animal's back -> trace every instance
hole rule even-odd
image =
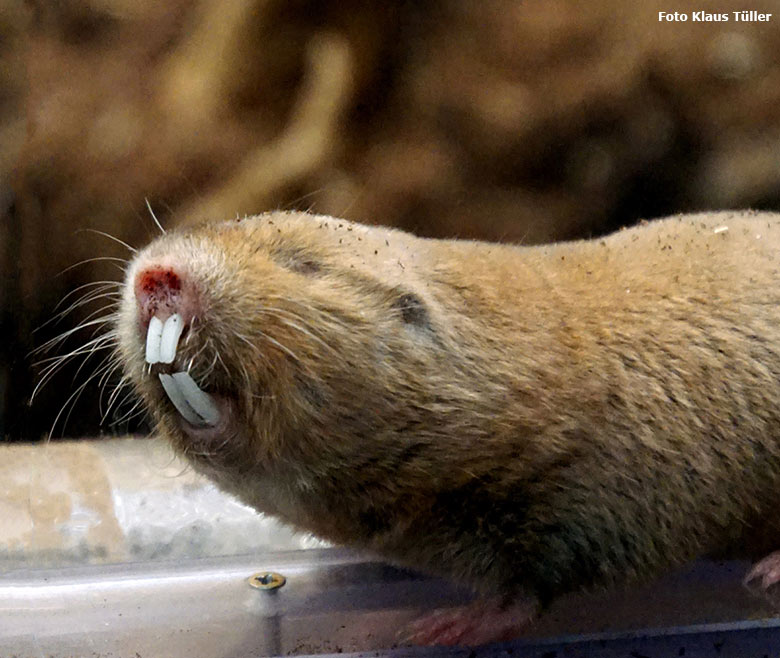
[[[747,213],[709,213],[651,222],[601,239],[535,247],[420,239],[405,233],[298,214],[276,213],[166,236],[139,255],[130,272],[118,328],[126,370],[158,419],[159,429],[203,471],[251,505],[332,540],[371,549],[391,559],[463,581],[507,600],[527,595],[545,601],[568,591],[649,576],[699,555],[735,548],[748,555],[780,544],[780,365],[777,248],[780,243],[780,215]],[[213,401],[218,420],[199,428],[182,418],[143,357],[150,317],[180,312],[188,335],[180,342],[170,371],[186,368]]]

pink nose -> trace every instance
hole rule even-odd
[[[181,312],[182,299],[182,279],[175,269],[170,267],[150,266],[138,271],[135,282],[135,294],[138,307],[139,319],[142,325],[147,325],[151,317],[155,315],[164,320],[174,313]]]

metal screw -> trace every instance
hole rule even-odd
[[[265,590],[274,590],[283,586],[287,579],[281,574],[274,572],[259,572],[249,577],[248,580],[249,585],[255,588]]]

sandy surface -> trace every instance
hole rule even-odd
[[[174,456],[167,445],[155,439],[129,438],[30,444],[0,444],[0,570],[21,566],[50,566],[134,561],[154,559],[231,555],[323,545],[310,537],[296,535],[274,521],[260,515],[221,492]]]

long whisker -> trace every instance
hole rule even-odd
[[[107,333],[91,339],[84,344],[72,350],[66,354],[47,358],[39,361],[34,364],[37,368],[44,364],[48,364],[43,370],[40,378],[33,391],[29,402],[32,403],[37,393],[53,375],[74,357],[84,354],[90,355],[104,349],[111,348],[116,344],[116,336],[113,331]]]
[[[66,293],[54,307],[55,311],[63,305],[65,301],[75,294],[84,289],[99,286],[103,289],[115,288],[118,290],[121,286],[121,282],[109,280],[102,280],[100,281],[94,281],[83,284]]]
[[[78,232],[89,232],[97,234],[112,240],[120,244],[130,251],[131,253],[135,254],[138,250],[134,248],[125,242],[118,238],[106,232],[95,229],[88,228],[78,229],[77,233]]]
[[[132,408],[121,417],[111,422],[109,426],[114,427],[124,422],[129,422],[138,417],[148,416],[148,411],[143,404],[143,399],[138,398]],[[131,396],[133,392],[129,392],[123,404],[127,398]]]
[[[116,369],[117,366],[113,351],[103,358],[95,369],[95,375],[99,376],[98,383],[98,387],[100,392],[98,398],[98,405],[99,413],[102,413],[104,390],[108,375],[109,377]],[[77,373],[81,370],[80,366]]]
[[[73,334],[91,326],[98,326],[106,324],[113,321],[115,315],[113,312],[106,315],[82,323],[64,332],[58,336],[49,340],[41,346],[35,349],[31,354],[44,353],[60,343]],[[33,365],[37,365],[42,362],[39,362]]]
[[[135,397],[135,403],[120,417],[118,411],[132,400],[134,396],[133,388],[126,386],[130,380],[124,375],[114,391],[125,391],[124,397],[117,404],[117,414],[114,420],[110,424],[111,428],[122,422],[127,421],[139,415],[149,414],[143,402],[143,398]]]
[[[145,202],[149,212],[156,225],[164,236],[167,233],[159,221],[154,212],[148,199],[149,198],[145,198]]]
[[[72,303],[69,307],[58,314],[57,319],[61,319],[75,310],[80,307],[100,299],[111,300],[100,309],[105,310],[121,299],[121,292],[106,286],[107,287],[97,288],[91,291]]]
[[[105,422],[112,407],[115,403],[118,411],[133,398],[133,390],[125,385],[130,382],[125,378],[123,378],[112,394],[108,407],[101,423]],[[148,411],[144,405],[142,398],[138,397],[128,411],[114,419],[109,425],[113,427],[123,422],[128,421],[140,415],[148,413]],[[117,403],[120,391],[124,391],[125,394],[121,401]]]
[[[68,410],[63,422],[63,432],[67,424],[69,419],[75,405],[81,395],[90,382],[97,376],[97,373],[93,373],[80,385],[76,389],[67,399],[55,418],[48,436],[49,441],[53,438],[54,431],[59,420],[67,408]]]
[[[126,380],[122,378],[119,383],[114,389],[109,397],[105,412],[103,412],[103,401],[108,381],[121,366],[121,361],[115,359],[113,353],[102,368],[103,373],[98,383],[100,391],[98,401],[98,407],[101,418],[100,424],[103,424],[111,408],[115,395],[121,388]]]
[[[110,299],[115,296],[116,299],[120,299],[119,282],[100,281],[98,282],[93,282],[80,286],[64,296],[53,309],[57,311],[67,299],[80,290],[86,287],[93,287],[96,289],[87,291],[67,308],[56,314],[33,330],[34,334],[52,323],[59,321],[80,306],[105,296],[106,298]],[[113,288],[116,292],[111,292]]]
[[[32,356],[42,353],[46,353],[52,348],[57,345],[76,332],[94,325],[99,328],[106,324],[110,324],[113,319],[113,313],[107,316],[103,316],[82,324],[48,341],[31,353]],[[60,355],[44,358],[32,364],[37,367],[50,362],[76,355],[86,345],[83,345],[66,355]]]
[[[83,354],[88,354],[93,352],[111,347],[115,344],[115,335],[108,333],[93,337],[85,343],[65,354],[46,358],[34,363],[34,367],[40,367],[47,363],[43,372],[47,372],[53,368],[59,367],[59,364],[64,363],[76,356]]]
[[[114,386],[108,398],[106,410],[105,414],[101,417],[101,424],[102,424],[121,393],[129,382],[127,375],[123,375]],[[114,366],[106,371],[100,382],[101,390],[100,399],[102,403],[102,398],[109,380],[118,367],[121,367],[121,362],[117,359]]]
[[[58,277],[63,275],[73,269],[82,265],[89,263],[101,261],[109,261],[120,262],[126,265],[130,262],[129,261],[120,257],[104,256],[99,257],[94,257],[82,260],[67,267],[59,272],[56,276]]]
[[[116,343],[109,339],[114,338],[116,337],[109,335],[114,332],[108,332],[105,334],[92,339],[94,340],[98,340],[106,336],[110,337],[103,342],[107,343],[98,347],[99,343],[93,345],[88,355],[82,362],[74,374],[73,379],[75,381],[89,358],[100,350],[105,349],[109,347],[113,347]],[[97,367],[102,367],[103,364],[109,361],[113,355],[113,350],[105,357]]]

